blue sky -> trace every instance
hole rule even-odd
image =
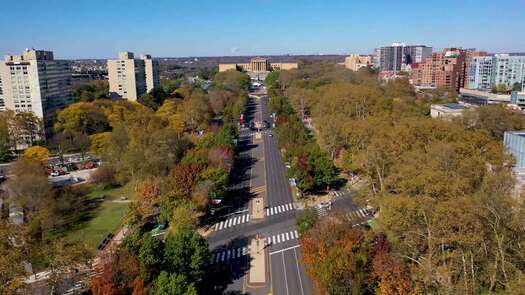
[[[474,47],[494,52],[525,52],[525,0],[454,0],[427,1],[405,0],[239,0],[217,0],[213,1],[187,0],[50,0],[10,1],[8,6],[0,1],[3,12],[0,18],[0,54],[17,53],[28,47],[53,50],[58,58],[104,58],[116,56],[118,51],[126,50],[149,53],[155,56],[193,56],[343,53],[369,53],[376,47],[396,42],[428,44],[436,49],[451,46]]]

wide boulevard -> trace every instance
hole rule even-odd
[[[212,266],[216,272],[212,282],[219,293],[228,294],[251,294],[306,295],[315,293],[312,282],[306,273],[303,265],[299,237],[295,223],[296,214],[301,214],[301,208],[294,200],[285,165],[278,147],[277,136],[270,127],[260,129],[241,127],[238,144],[238,155],[234,165],[232,193],[233,199],[226,207],[215,213],[216,217],[210,223],[210,232],[207,237],[212,253]],[[273,122],[268,109],[268,98],[263,90],[256,93],[251,93],[244,116],[246,126],[254,125],[250,122]],[[250,244],[254,238],[260,238],[265,248],[266,259],[264,265],[251,265]],[[336,204],[348,213],[350,219],[350,213],[356,216],[364,211],[352,204],[351,197],[345,198],[341,197]],[[264,218],[255,219],[252,213],[251,202],[255,198],[262,198],[264,202]],[[250,284],[249,275],[250,271],[264,272],[266,279],[264,284]]]

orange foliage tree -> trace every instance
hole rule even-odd
[[[135,288],[137,288],[137,292],[142,288],[142,292],[145,286],[140,284],[140,263],[137,258],[126,250],[121,249],[112,254],[102,257],[98,274],[91,279],[91,290],[94,295],[120,295],[133,293]],[[136,293],[137,294],[143,294],[143,293]]]
[[[153,177],[147,177],[138,185],[137,198],[138,209],[142,216],[147,216],[153,214],[155,206],[160,202],[160,196],[161,192],[160,189],[160,184],[158,179]]]
[[[174,190],[186,196],[190,196],[194,187],[198,180],[198,177],[203,168],[202,165],[197,164],[192,162],[183,161],[172,170],[171,175],[171,181],[173,182]]]
[[[320,292],[324,294],[362,294],[364,290],[371,290],[369,273],[371,267],[369,253],[371,238],[369,233],[358,229],[353,229],[350,224],[338,223],[331,220],[325,220],[320,222],[303,236],[301,240],[303,252],[303,260],[307,271],[311,276]]]

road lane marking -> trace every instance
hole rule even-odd
[[[285,233],[286,237],[286,240],[289,240],[289,236],[288,232]]]
[[[276,254],[290,250],[300,247],[302,246],[299,244],[294,246],[292,246],[284,249],[273,251],[275,252],[270,252],[269,255],[273,255]]]
[[[298,232],[296,229],[294,232],[295,236],[295,238],[299,238],[298,233]]]
[[[294,250],[294,254],[296,263],[296,267],[298,272],[299,281],[301,289],[301,294],[305,295],[304,294],[303,285],[300,272],[298,262],[297,254],[295,248]]]
[[[286,293],[289,294],[288,285],[286,271],[283,272],[284,274],[286,289]],[[286,270],[286,268],[284,258],[284,254],[282,255],[283,269]]]
[[[277,235],[276,237],[277,243],[280,243],[280,235]]]

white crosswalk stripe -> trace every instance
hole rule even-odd
[[[286,204],[278,205],[273,207],[267,208],[266,209],[266,216],[270,216],[283,213],[296,209],[296,207],[295,203],[288,203]]]
[[[216,264],[220,262],[223,262],[235,259],[238,259],[249,254],[249,246],[245,246],[245,247],[232,248],[218,252],[212,253],[211,260],[211,264]]]
[[[299,237],[297,230],[292,230],[294,231],[290,231],[273,235],[267,237],[267,244],[273,245],[276,244],[282,243],[291,240],[300,238]]]
[[[245,214],[241,216],[235,216],[217,223],[213,227],[215,231],[219,231],[225,229],[235,226],[245,223],[249,222],[250,218],[250,214]]]
[[[346,218],[350,221],[361,221],[370,217],[371,216],[369,211],[365,208],[359,208],[345,214]]]

